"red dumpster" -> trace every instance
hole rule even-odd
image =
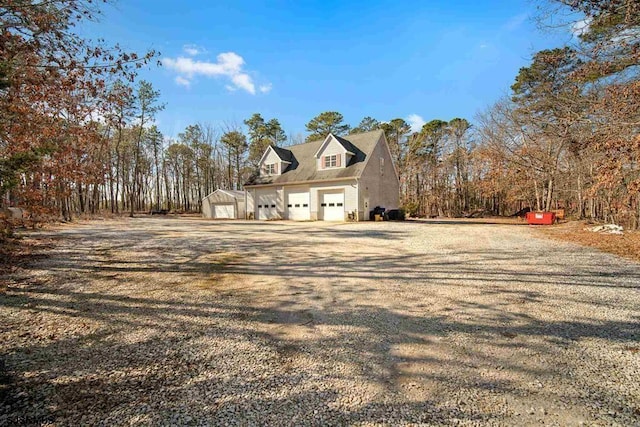
[[[529,225],[552,225],[555,221],[556,215],[552,212],[529,212],[526,214],[526,218]]]

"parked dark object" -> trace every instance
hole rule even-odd
[[[531,208],[530,207],[526,207],[511,215],[512,217],[516,217],[525,218],[527,214],[527,213],[531,212]]]
[[[377,206],[370,212],[370,216],[369,220],[371,221],[374,221],[375,219],[375,215],[378,215],[383,216],[385,211],[385,208],[378,206]]]
[[[151,210],[150,214],[153,215],[166,215],[168,214],[168,210],[164,209],[160,209],[162,210]]]
[[[384,215],[384,220],[389,221],[404,221],[405,219],[405,213],[403,210],[399,209],[392,209],[390,210],[385,212]]]
[[[466,215],[465,214],[465,218],[481,218],[485,216],[486,211],[483,209],[479,210],[478,210],[471,212]]]

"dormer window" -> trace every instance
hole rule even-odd
[[[261,176],[279,176],[286,172],[288,167],[291,165],[294,159],[293,155],[289,150],[273,146],[268,146],[259,163],[259,172]]]
[[[329,155],[324,157],[324,167],[327,168],[336,167],[337,165],[337,155]]]
[[[347,167],[356,149],[350,142],[342,138],[329,134],[315,153],[316,161],[316,166],[318,170],[341,168]]]
[[[331,155],[323,156],[323,168],[331,168],[340,167],[341,165],[341,155],[338,154],[335,154]]]

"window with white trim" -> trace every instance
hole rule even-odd
[[[324,168],[338,167],[337,166],[337,155],[326,155],[328,156],[324,156]]]
[[[380,174],[383,175],[384,173],[384,158],[382,157],[380,157]]]
[[[271,175],[276,174],[276,164],[265,164],[265,172],[267,175]]]

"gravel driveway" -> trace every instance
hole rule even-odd
[[[54,239],[53,246],[25,272],[3,279],[9,287],[0,297],[0,425],[30,424],[209,425],[331,425],[414,424],[437,425],[640,425],[640,264],[577,246],[541,239],[528,226],[427,222],[326,224],[316,223],[210,221],[188,218],[139,218],[88,222],[34,234]]]

